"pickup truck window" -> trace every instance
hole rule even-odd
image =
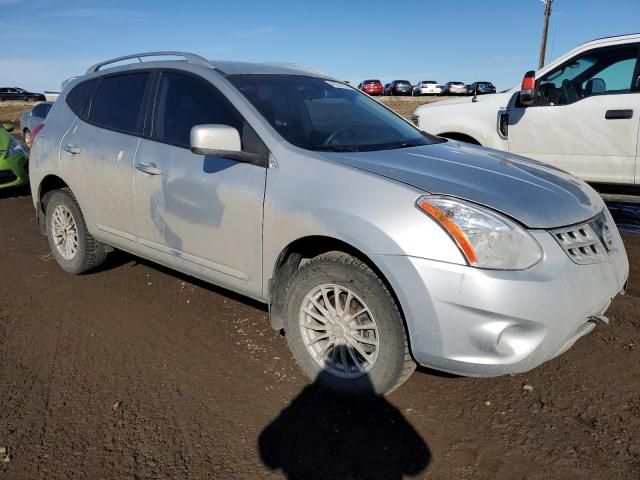
[[[566,62],[545,75],[538,81],[536,105],[541,106],[567,105],[588,97],[596,95],[629,93],[632,89],[634,73],[638,59],[638,44],[631,44],[597,49],[585,53]]]

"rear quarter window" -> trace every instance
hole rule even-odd
[[[74,113],[79,116],[81,116],[87,103],[97,84],[97,79],[86,81],[79,84],[73,88],[66,98],[66,102]]]

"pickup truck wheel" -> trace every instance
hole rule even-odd
[[[389,393],[402,384],[411,374],[416,366],[410,354],[403,319],[393,297],[377,274],[363,262],[343,252],[330,252],[316,257],[305,264],[292,276],[285,293],[286,307],[285,331],[289,345],[294,357],[305,373],[319,385],[339,393],[358,396],[375,394],[382,395]]]
[[[69,189],[52,191],[46,198],[46,225],[48,241],[53,255],[57,262],[65,271],[75,274],[82,274],[98,267],[106,257],[105,246],[93,238],[87,230],[85,221],[77,201]]]

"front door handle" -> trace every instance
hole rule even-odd
[[[78,154],[82,151],[81,150],[77,145],[73,144],[68,144],[63,147],[63,148],[65,151],[74,155]]]
[[[161,175],[163,171],[159,168],[158,168],[156,164],[152,162],[140,162],[135,165],[136,169],[144,173],[151,175]]]
[[[607,110],[605,114],[605,119],[609,120],[614,119],[631,119],[633,116],[633,109],[624,109],[622,110]]]

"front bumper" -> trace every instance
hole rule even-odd
[[[28,156],[22,154],[18,154],[10,157],[0,157],[0,189],[22,186],[29,183],[28,170]]]
[[[593,329],[595,325],[593,317],[604,313],[613,298],[624,289],[628,277],[629,265],[622,241],[616,230],[614,241],[616,252],[610,254],[607,262],[587,265],[574,264],[547,231],[531,232],[545,251],[544,260],[526,271],[485,270],[424,259],[400,256],[377,256],[375,260],[391,283],[399,299],[406,318],[412,352],[418,364],[453,373],[470,376],[491,376],[528,371],[564,352],[579,338]]]

